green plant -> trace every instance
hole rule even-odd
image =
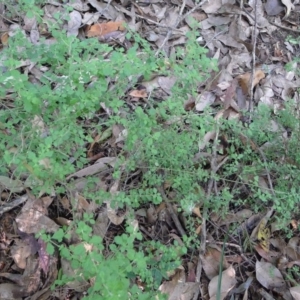
[[[251,124],[244,124],[237,120],[215,119],[216,110],[209,108],[202,113],[184,110],[184,103],[189,96],[197,96],[199,83],[208,80],[211,70],[217,70],[216,62],[206,57],[206,50],[198,45],[195,31],[191,31],[185,48],[177,47],[170,58],[166,59],[163,54],[155,56],[151,46],[137,34],[130,32],[126,36],[134,45],[126,51],[99,42],[95,39],[80,40],[65,33],[59,26],[63,20],[57,15],[54,22],[47,25],[55,43],[47,43],[42,37],[39,44],[33,46],[20,31],[10,38],[8,47],[3,50],[0,97],[3,108],[0,112],[0,154],[2,158],[0,168],[2,174],[24,179],[26,186],[31,188],[33,193],[66,193],[74,187],[75,180],[66,180],[66,176],[86,166],[86,145],[92,141],[92,132],[103,132],[117,124],[124,127],[124,145],[116,155],[118,159],[113,171],[113,179],[120,181],[121,189],[113,195],[103,191],[92,192],[88,187],[83,192],[87,198],[101,205],[108,200],[116,207],[129,207],[133,209],[151,204],[158,205],[164,200],[157,187],[167,182],[170,201],[187,215],[200,203],[213,211],[225,214],[230,206],[247,205],[258,211],[269,202],[273,205],[280,220],[287,220],[298,202],[299,184],[299,116],[294,113],[295,105],[291,100],[277,116],[268,107],[260,105],[253,116]],[[62,228],[52,235],[42,234],[48,245],[48,251],[51,255],[57,250],[61,258],[68,261],[74,272],[72,276],[62,272],[55,285],[68,285],[71,281],[89,286],[85,299],[151,299],[158,295],[157,288],[170,270],[174,270],[180,263],[180,256],[187,253],[186,246],[179,247],[176,243],[168,247],[158,242],[144,240],[140,232],[127,221],[124,232],[115,236],[109,243],[93,233],[94,216],[84,215],[82,219],[74,219],[70,227]],[[177,78],[175,84],[167,94],[152,94],[146,102],[131,106],[127,105],[124,94],[143,80],[148,81],[155,75]],[[214,151],[212,143],[208,142],[205,148],[200,147],[206,134],[217,130],[220,138],[215,144],[218,158],[227,155],[227,160],[211,178],[211,163]],[[25,9],[31,10],[41,23],[41,13],[36,2],[23,0],[10,13],[19,13]],[[136,186],[128,188],[126,181],[135,170],[141,170],[141,178]],[[262,189],[259,181],[271,174],[276,188],[272,192],[270,187]],[[182,241],[194,251],[199,244],[191,234]],[[37,80],[27,75],[28,65],[21,64],[28,59],[35,68]],[[221,191],[215,184],[213,193],[207,196],[205,189],[210,179],[222,186]],[[290,140],[282,138],[282,133],[287,126],[292,132]],[[138,276],[145,285],[144,292],[133,282]],[[279,125],[279,130],[275,131],[268,124],[274,119]],[[77,243],[70,243],[71,233],[76,236]],[[263,151],[266,160],[257,148],[268,145]],[[103,106],[109,113],[101,115]],[[96,180],[91,176],[90,185]],[[193,227],[190,221],[186,228]]]
[[[142,243],[137,247],[134,246],[135,242],[142,241],[143,237],[133,226],[128,225],[124,234],[115,237],[114,242],[109,245],[110,252],[105,251],[104,241],[98,236],[92,235],[92,225],[95,223],[93,217],[85,214],[82,221],[74,222],[72,226],[66,229],[60,229],[51,236],[43,234],[42,238],[48,242],[47,252],[53,254],[55,250],[54,244],[63,259],[67,260],[75,271],[71,277],[64,273],[56,282],[56,285],[67,285],[76,282],[77,285],[90,286],[87,291],[87,296],[83,298],[87,300],[98,299],[125,299],[152,299],[157,294],[157,290],[163,278],[167,278],[167,272],[173,270],[180,265],[179,256],[186,253],[186,248],[177,246],[167,247],[157,242]],[[70,237],[70,233],[74,228],[76,236],[82,242],[69,246],[63,243]],[[144,292],[134,283],[137,276],[146,284]],[[160,295],[160,299],[164,299]]]

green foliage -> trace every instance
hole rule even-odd
[[[94,282],[88,290],[87,296],[83,298],[87,300],[100,299],[152,299],[157,294],[157,290],[163,278],[167,278],[167,272],[173,270],[180,265],[179,256],[186,253],[186,249],[175,245],[172,247],[167,247],[157,242],[152,241],[148,243],[140,244],[139,249],[134,246],[135,242],[142,241],[142,235],[129,225],[126,228],[126,233],[115,237],[114,242],[109,245],[110,253],[106,257],[105,252],[104,242],[101,237],[92,235],[92,228],[88,224],[92,224],[93,220],[91,216],[85,215],[85,221],[74,222],[72,227],[59,230],[51,236],[45,234],[41,236],[49,243],[47,249],[51,255],[54,251],[53,245],[57,246],[62,258],[68,260],[75,271],[73,276],[64,275],[56,281],[56,285],[65,285],[71,282],[79,280],[83,281],[91,280]],[[76,230],[77,238],[86,242],[73,245],[67,247],[64,243],[64,239],[73,228]],[[140,290],[135,283],[135,278],[138,276],[147,285],[145,291]],[[158,295],[159,299],[163,299],[162,295]]]
[[[280,220],[288,219],[299,199],[299,119],[292,101],[276,117],[267,106],[259,106],[250,125],[233,120],[215,120],[213,112],[209,109],[201,114],[184,110],[184,103],[189,95],[196,96],[198,85],[209,77],[209,73],[216,68],[216,63],[206,56],[206,50],[200,47],[196,41],[195,31],[191,32],[185,48],[177,47],[171,58],[166,59],[163,54],[155,56],[149,44],[135,33],[128,33],[127,38],[132,39],[133,45],[129,50],[118,49],[93,39],[80,40],[59,29],[60,16],[56,16],[56,22],[48,25],[56,42],[48,44],[43,38],[38,45],[32,45],[20,31],[9,39],[9,46],[2,51],[2,55],[0,79],[1,84],[0,95],[3,108],[0,112],[0,154],[2,158],[0,168],[2,174],[8,174],[12,169],[14,178],[27,178],[25,184],[33,189],[33,193],[57,191],[64,193],[73,182],[67,182],[65,177],[86,165],[86,144],[91,142],[91,130],[83,121],[88,120],[96,131],[101,132],[115,124],[123,125],[126,132],[125,143],[113,176],[121,181],[137,169],[142,170],[142,177],[138,186],[129,190],[125,188],[113,197],[105,192],[90,193],[86,191],[89,198],[100,204],[110,197],[115,206],[136,208],[162,202],[162,197],[156,187],[167,181],[175,195],[172,200],[188,216],[196,204],[200,203],[219,213],[226,213],[230,204],[239,205],[243,202],[258,211],[271,201]],[[51,254],[58,250],[60,256],[69,261],[75,273],[71,276],[62,273],[55,285],[64,285],[75,279],[92,282],[85,299],[155,299],[158,287],[169,271],[180,265],[180,256],[187,253],[187,248],[175,245],[167,247],[157,242],[144,242],[141,234],[128,223],[125,227],[126,232],[116,236],[111,243],[104,242],[99,236],[93,235],[92,227],[94,219],[86,214],[82,220],[75,220],[69,228],[60,229],[51,236],[42,235],[47,242],[47,251]],[[177,78],[171,93],[158,99],[151,96],[146,104],[138,104],[133,108],[128,106],[124,100],[124,93],[139,82],[140,78],[150,80],[154,73]],[[206,133],[217,130],[220,137],[226,136],[226,147],[221,147],[221,138],[216,144],[218,154],[223,155],[225,151],[228,159],[214,178],[223,188],[208,198],[200,187],[205,187],[211,176],[211,157],[214,149],[211,142],[200,152],[199,147]],[[9,9],[12,14],[28,11],[37,17],[42,15],[35,0],[20,0],[14,8]],[[18,66],[27,59],[36,64],[37,69],[43,69],[37,84]],[[260,177],[268,178],[266,173],[272,174],[276,186],[275,195],[260,186]],[[259,146],[270,144],[264,151],[266,160],[247,143],[241,141],[241,136]],[[198,245],[195,237],[184,237],[185,244],[192,248]],[[95,119],[101,109],[101,104],[110,110],[109,116]],[[145,292],[141,291],[133,281],[138,276],[145,285]],[[292,133],[288,140],[282,137],[283,128],[289,128]],[[71,232],[81,243],[68,245]],[[280,128],[274,132],[270,123],[271,118],[276,121]],[[248,188],[246,197],[242,195],[241,186]],[[8,94],[13,104],[5,99]],[[122,173],[117,167],[122,164]],[[281,160],[286,156],[290,161]],[[197,156],[202,151],[205,155]]]

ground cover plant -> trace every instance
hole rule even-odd
[[[298,213],[299,177],[299,108],[298,104],[297,39],[291,35],[295,29],[283,26],[258,0],[243,7],[233,6],[243,17],[237,18],[229,4],[219,6],[218,1],[172,3],[142,3],[83,1],[53,2],[21,0],[1,2],[1,90],[0,133],[2,142],[0,146],[1,228],[0,298],[15,299],[125,299],[208,299],[273,297],[277,299],[297,299],[299,292]],[[272,40],[280,34],[286,38],[266,47],[259,38]],[[292,5],[284,17],[290,17]]]

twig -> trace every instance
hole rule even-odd
[[[208,211],[207,207],[204,203],[202,215],[201,234],[201,240],[200,245],[198,262],[195,282],[199,283],[200,286],[200,282],[202,271],[202,263],[201,256],[205,254],[206,248],[206,223]],[[208,187],[207,192],[205,198],[206,196],[207,201],[209,201],[211,195],[215,180],[215,175],[217,171],[218,166],[217,165],[217,146],[218,142],[219,130],[216,130],[216,135],[214,140],[213,149],[213,153],[211,163],[211,170],[210,179],[208,183]],[[202,294],[202,289],[199,288],[194,295],[193,300],[197,300],[200,292],[200,290]],[[203,299],[203,295],[201,295],[202,297]]]
[[[300,30],[298,30],[286,27],[275,23],[271,21],[269,21],[269,23],[275,26],[284,30],[291,31],[296,33],[300,33]]]
[[[174,211],[173,207],[170,202],[166,194],[165,193],[164,188],[161,186],[157,186],[157,188],[166,204],[168,210],[171,216],[173,221],[181,236],[187,235],[181,224],[175,212]]]
[[[254,98],[253,100],[254,77],[256,61],[256,56],[255,52],[257,40],[257,0],[255,0],[254,13],[254,22],[253,41],[252,60],[251,81],[250,79],[250,100],[249,107],[250,117],[250,121],[252,118],[253,106]]]
[[[157,56],[160,51],[164,46],[165,44],[169,39],[173,31],[170,27],[170,29],[168,31],[166,36],[164,40],[157,51],[156,50],[155,56]],[[184,9],[186,2],[186,0],[183,0],[182,6],[181,7],[180,12],[175,23],[173,27],[177,28],[178,25],[182,19],[181,20],[182,13]]]

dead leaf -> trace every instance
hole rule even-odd
[[[80,0],[73,0],[68,3],[68,5],[69,5],[75,9],[76,10],[82,12],[87,11],[91,8],[86,4],[88,3],[85,3]]]
[[[32,253],[31,249],[32,249],[31,245],[26,241],[18,240],[16,240],[14,245],[11,248],[11,254],[14,261],[19,268],[24,269],[25,269],[26,265],[26,260]]]
[[[7,300],[12,300],[10,299],[18,300],[22,300],[25,295],[24,292],[24,288],[23,288],[18,285],[10,283],[4,283],[0,284],[0,299]]]
[[[265,9],[266,13],[270,16],[274,16],[279,14],[284,10],[284,6],[280,0],[267,0],[265,5]]]
[[[215,102],[216,97],[213,92],[204,91],[203,93],[198,96],[195,102],[196,105],[195,106],[197,111],[204,111],[205,108]]]
[[[244,94],[246,95],[250,94],[251,77],[251,73],[246,73],[244,74],[239,76],[238,79],[240,85]],[[259,83],[261,79],[265,78],[265,73],[261,70],[256,70],[254,74],[253,81],[253,87],[254,87]]]
[[[88,12],[86,12],[83,17],[82,22],[82,24],[92,25],[93,23],[97,23],[98,19],[99,19],[99,15],[97,14],[92,13]]]
[[[174,85],[176,82],[176,78],[173,76],[159,76],[157,80],[157,82],[162,89],[168,94],[171,95],[171,90]]]
[[[268,289],[281,288],[285,286],[285,282],[281,273],[274,265],[268,262],[258,261],[256,261],[256,278],[259,282],[261,284],[266,288]]]
[[[108,228],[109,220],[107,215],[107,211],[105,208],[105,210],[99,213],[94,225],[93,226],[93,233],[98,236],[100,236],[103,238],[104,238]]]
[[[155,208],[151,205],[147,210],[146,215],[147,213],[147,221],[151,224],[155,223],[156,222],[158,218],[158,214]]]
[[[79,31],[80,25],[81,27],[82,19],[81,14],[77,11],[73,10],[69,15],[68,27],[67,32],[67,36],[77,36]]]
[[[209,290],[210,300],[215,300],[217,299],[218,291],[220,288],[220,298],[217,300],[223,300],[227,295],[234,287],[237,282],[236,278],[235,277],[236,274],[234,269],[231,265],[228,269],[222,272],[222,275],[218,275],[213,278],[210,282],[208,288]],[[219,280],[219,276],[222,276],[221,281],[221,286],[219,287],[218,284]]]
[[[255,245],[255,249],[261,257],[268,261],[269,262],[273,264],[275,264],[280,256],[280,253],[278,252],[273,251],[269,250],[267,251],[263,249],[261,245]]]
[[[274,210],[272,209],[270,209],[262,219],[256,227],[251,234],[251,239],[258,239],[261,246],[266,252],[268,252],[270,247],[270,241],[269,241],[271,233],[270,234],[270,230],[267,226],[267,224]]]
[[[247,209],[243,209],[235,213],[230,213],[221,218],[219,214],[215,213],[212,213],[211,216],[211,220],[219,225],[219,226],[228,225],[232,223],[236,223],[236,222],[240,223],[247,219],[251,217],[253,213],[251,210]]]
[[[200,255],[201,259],[206,276],[210,279],[211,279],[216,276],[219,272],[220,264],[222,260],[222,252],[214,248],[208,246],[205,255]],[[222,266],[225,270],[228,266],[227,262],[225,257],[223,255],[223,264]]]
[[[214,13],[222,6],[222,1],[220,0],[212,0],[207,2],[201,7],[204,12],[208,14],[211,13],[213,14]]]
[[[96,0],[88,0],[88,3],[92,5],[97,11],[107,19],[114,20],[118,19],[117,18],[120,14],[114,7],[113,5],[108,5],[104,2],[103,2]]]
[[[294,10],[295,8],[291,1],[292,0],[281,0],[282,4],[284,4],[286,7],[286,13],[284,17],[283,16],[283,20],[289,17],[290,14],[292,9]]]
[[[165,281],[159,288],[159,289],[162,293],[167,294],[169,295],[168,300],[192,300],[195,293],[198,288],[199,290],[199,283],[191,282],[186,282],[185,272],[184,268],[181,266],[176,269],[175,275],[172,276],[172,280],[170,281]]]
[[[124,21],[120,21],[116,22],[109,22],[105,23],[97,24],[90,26],[87,32],[87,37],[105,36],[106,35],[115,31],[124,31],[125,29],[124,25]]]
[[[147,92],[145,89],[140,89],[142,90],[132,90],[129,94],[130,96],[138,98],[146,98],[148,97]]]
[[[227,89],[225,93],[224,102],[224,108],[225,110],[229,108],[230,107],[236,92],[237,83],[238,83],[236,79],[234,79],[231,83],[229,87]]]
[[[289,290],[294,299],[295,300],[300,300],[300,286],[294,286],[296,287],[291,287]]]
[[[3,46],[7,46],[8,44],[9,36],[8,32],[6,32],[2,34],[1,37],[1,42]]]
[[[68,180],[73,177],[81,177],[93,175],[95,174],[106,170],[109,169],[109,165],[113,167],[116,161],[116,157],[104,157],[102,158],[101,158],[94,164],[76,172],[68,176],[67,177],[66,179]]]
[[[13,193],[19,193],[23,191],[24,191],[24,187],[22,182],[19,180],[15,179],[15,180],[5,176],[0,176],[0,186],[4,189],[6,189]]]

